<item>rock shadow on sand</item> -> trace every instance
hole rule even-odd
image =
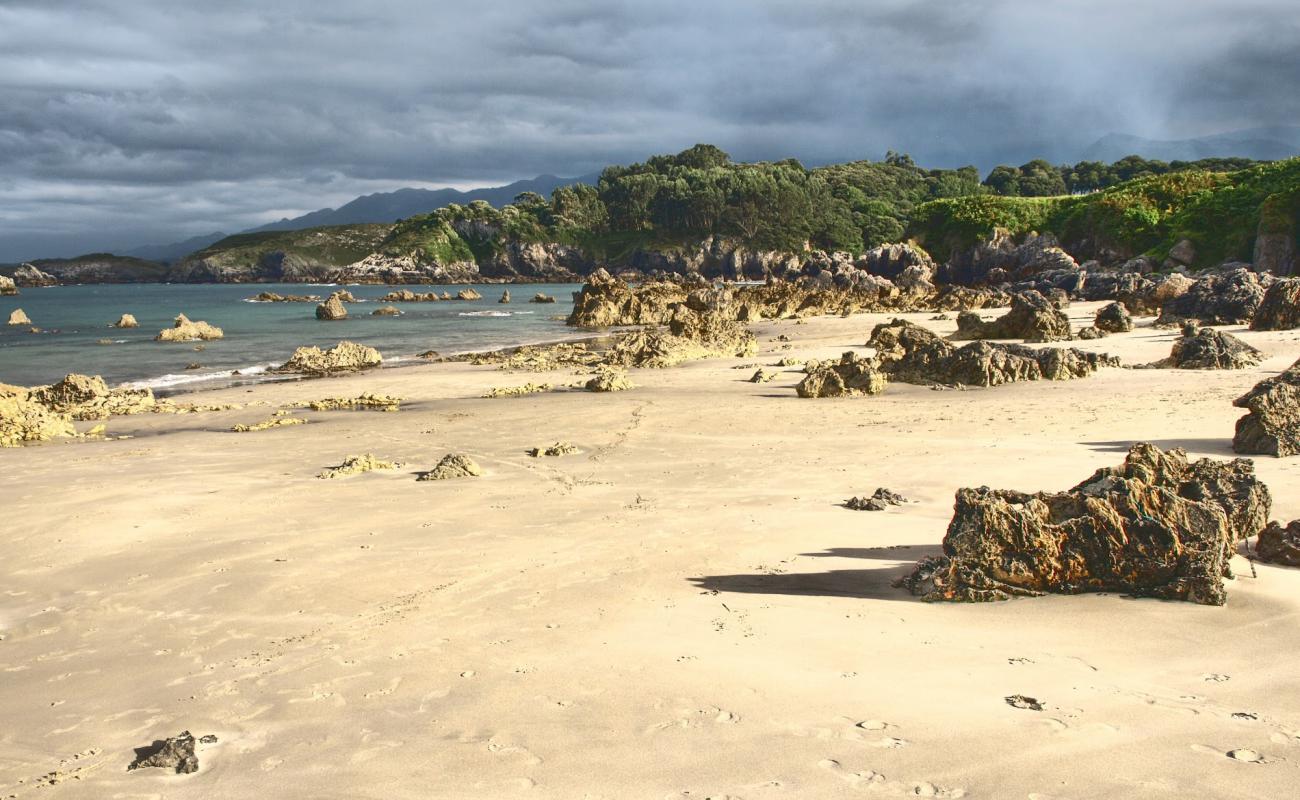
[[[819,557],[835,557],[858,558],[891,562],[874,568],[835,570],[814,573],[742,574],[707,576],[688,579],[703,591],[735,593],[841,597],[909,602],[920,602],[907,592],[892,585],[916,559],[937,554],[940,549],[937,545],[893,548],[831,548],[819,553],[804,554]]]
[[[1136,440],[1097,441],[1079,442],[1084,446],[1100,452],[1117,452],[1126,453],[1132,446],[1140,441],[1150,443],[1164,450],[1181,448],[1191,453],[1197,453],[1234,458],[1239,456],[1232,448],[1232,437],[1227,437]]]

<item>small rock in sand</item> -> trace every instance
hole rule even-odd
[[[760,368],[750,377],[749,382],[756,383],[769,383],[780,375],[776,371]]]
[[[1006,703],[1015,708],[1026,710],[1043,711],[1042,703],[1035,698],[1022,695],[1012,695],[1005,698]]]
[[[532,457],[558,457],[578,453],[578,448],[569,442],[561,441],[546,447],[535,447],[528,451]]]
[[[905,498],[881,486],[869,497],[854,497],[845,502],[845,507],[854,510],[877,511],[884,510],[891,505],[901,505],[906,502]]]
[[[474,461],[464,454],[451,453],[445,456],[432,470],[422,473],[417,477],[417,481],[429,481],[481,476],[484,472]]]
[[[607,392],[622,391],[634,388],[635,384],[630,381],[624,371],[612,368],[605,368],[599,370],[595,376],[586,382],[585,387],[588,391],[599,392]]]
[[[1255,546],[1255,555],[1262,561],[1292,567],[1300,567],[1300,520],[1294,520],[1284,527],[1275,521],[1270,522],[1260,533]]]
[[[258,423],[250,424],[237,424],[231,428],[231,432],[255,432],[267,430],[274,427],[304,424],[308,421],[299,417],[279,416]]]
[[[543,393],[552,390],[552,385],[547,383],[537,384],[530,382],[521,386],[507,387],[492,387],[481,397],[488,398],[517,397],[537,393]]]
[[[131,770],[146,768],[158,768],[171,769],[178,774],[188,774],[196,772],[199,768],[196,752],[196,738],[188,731],[182,731],[179,735],[162,740],[156,740],[151,745],[136,749],[136,758],[126,769]],[[205,735],[197,741],[206,744],[215,743],[218,739],[212,735]]]
[[[395,470],[400,466],[396,463],[379,459],[371,453],[360,455],[349,455],[339,466],[327,468],[316,476],[321,479],[337,479],[376,470]]]

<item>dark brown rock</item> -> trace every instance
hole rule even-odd
[[[1008,339],[1021,339],[1027,342],[1045,342],[1069,340],[1073,338],[1068,316],[1047,297],[1036,291],[1030,290],[1013,296],[1011,310],[1005,315],[990,322],[984,322],[975,312],[963,312],[957,317],[958,331],[951,337],[955,340]]]
[[[1248,409],[1249,413],[1238,420],[1233,441],[1234,452],[1245,454],[1284,457],[1300,454],[1300,360],[1277,376],[1258,382],[1251,390],[1234,401],[1236,407]]]
[[[1129,332],[1133,330],[1132,318],[1127,308],[1121,302],[1113,302],[1098,310],[1095,316],[1094,326],[1099,330],[1109,333],[1118,333]]]
[[[1293,520],[1284,529],[1278,522],[1270,522],[1266,528],[1260,532],[1255,548],[1255,555],[1262,561],[1292,567],[1300,567],[1300,520]]]
[[[1250,329],[1258,331],[1289,330],[1300,327],[1300,278],[1286,278],[1275,281],[1268,287],[1251,321]]]
[[[856,395],[874,395],[883,391],[888,382],[884,373],[880,371],[877,360],[863,357],[851,351],[843,354],[839,363],[826,362],[810,368],[808,374],[796,387],[798,396],[806,398],[833,397]]]
[[[163,740],[155,740],[151,745],[136,749],[136,758],[126,769],[131,770],[146,768],[160,768],[173,770],[176,774],[189,774],[198,771],[199,764],[196,752],[196,738],[188,731],[183,731],[179,735]],[[217,737],[210,735],[201,737],[198,741],[207,744],[217,742]]]

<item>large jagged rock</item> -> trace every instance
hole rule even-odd
[[[1188,461],[1182,449],[1163,451],[1147,442],[1133,445],[1122,467],[1102,469],[1068,492],[1031,494],[985,487],[957,491],[954,515],[943,541],[944,556],[923,561],[899,583],[926,600],[988,601],[1052,593],[1115,592],[1216,605],[1226,602],[1223,579],[1232,575],[1228,564],[1238,541],[1257,534],[1267,521],[1272,500],[1266,486],[1256,479],[1249,459]]]
[[[1255,554],[1259,561],[1293,567],[1300,567],[1300,520],[1293,520],[1283,528],[1278,522],[1270,522],[1266,528],[1260,532],[1255,548]]]
[[[127,415],[151,412],[157,409],[157,402],[151,389],[110,389],[100,376],[89,376],[73,373],[52,385],[32,388],[29,393],[29,397],[54,412],[67,414],[74,420],[100,420],[115,415]]]
[[[892,380],[923,385],[963,385],[987,387],[1028,380],[1066,380],[1085,377],[1103,366],[1118,366],[1119,360],[1105,354],[1090,353],[1072,348],[1033,348],[1022,345],[977,341],[957,348],[931,331],[902,319],[876,325],[867,346],[876,349],[880,369]]]
[[[218,340],[224,337],[223,330],[204,321],[191,321],[182,313],[176,317],[172,328],[162,330],[155,338],[156,341],[169,342],[185,342],[199,340]]]
[[[498,301],[499,304],[507,304],[511,303],[511,297],[508,289],[504,289],[502,295]]]
[[[1300,327],[1300,278],[1285,278],[1274,281],[1267,289],[1250,323],[1250,330],[1261,331],[1291,330]]]
[[[1243,369],[1257,366],[1263,358],[1262,352],[1234,336],[1206,327],[1198,327],[1193,323],[1188,323],[1184,328],[1182,336],[1175,341],[1169,357],[1142,367],[1150,368],[1201,369]]]
[[[300,347],[296,349],[289,360],[273,371],[300,373],[315,375],[328,375],[354,371],[380,366],[383,360],[379,351],[374,348],[349,341],[341,341],[334,346],[323,350],[315,346]]]
[[[939,311],[962,311],[978,309],[1006,307],[1012,303],[1012,295],[1003,291],[984,287],[974,288],[955,285],[945,285],[931,301],[932,308]]]
[[[915,267],[930,280],[937,267],[927,252],[910,243],[894,243],[882,245],[866,252],[854,262],[855,266],[868,272],[894,281],[910,269]]]
[[[975,312],[964,312],[958,315],[958,331],[951,337],[955,340],[1001,339],[1021,339],[1027,342],[1046,342],[1072,340],[1073,336],[1068,316],[1047,297],[1036,291],[1026,291],[1013,296],[1011,308],[1007,314],[993,321],[985,322]]]
[[[344,305],[340,292],[335,292],[323,303],[316,306],[315,313],[316,319],[324,321],[335,321],[347,319],[348,311]]]
[[[187,730],[182,732],[177,736],[155,741],[147,747],[137,748],[136,757],[126,769],[131,770],[143,768],[160,768],[172,770],[178,774],[190,774],[198,771],[199,763],[196,752],[196,743],[208,744],[217,742],[217,737],[212,735],[203,736],[197,739]]]
[[[384,305],[370,312],[372,316],[400,316],[404,312],[391,305]]]
[[[1200,278],[1184,293],[1165,302],[1155,324],[1164,326],[1180,324],[1190,319],[1208,325],[1226,325],[1249,323],[1261,304],[1272,276],[1262,276],[1246,268],[1238,268]]]
[[[1107,333],[1121,333],[1133,331],[1133,320],[1128,310],[1121,302],[1113,302],[1098,310],[1095,316],[1094,327]]]
[[[1233,448],[1236,453],[1284,457],[1300,454],[1300,361],[1276,376],[1257,383],[1251,390],[1234,401],[1234,406],[1247,409],[1249,413],[1238,420],[1233,441]]]
[[[625,282],[612,276],[602,268],[591,274],[582,288],[574,296],[574,307],[565,324],[578,327],[603,327],[629,325],[654,325],[666,323],[671,316],[672,306],[685,300],[686,292],[682,286],[667,282],[650,282],[633,289]]]
[[[0,385],[0,447],[18,447],[30,442],[47,441],[54,438],[76,436],[69,414],[53,411],[38,401],[31,399],[27,389]]]
[[[530,303],[539,304],[552,304],[556,303],[556,298],[541,292],[537,292],[529,301]]]
[[[999,228],[985,241],[966,251],[956,253],[937,271],[940,282],[968,285],[980,283],[996,283],[1023,280],[1037,273],[1052,271],[1079,272],[1079,264],[1061,248],[1054,236],[1047,234],[1029,233],[1018,243],[1007,230]]]
[[[26,263],[18,267],[13,274],[13,280],[18,287],[41,287],[56,286],[59,282],[57,278],[40,270],[32,264]]]
[[[482,295],[471,287],[468,287],[459,291],[456,296],[456,300],[471,301],[482,299]]]
[[[1088,282],[1081,296],[1087,300],[1114,300],[1123,304],[1130,313],[1137,316],[1157,316],[1165,304],[1182,296],[1194,285],[1194,281],[1181,273],[1154,276],[1135,269],[1125,271],[1090,273]]]
[[[450,453],[443,457],[433,469],[422,473],[417,477],[417,481],[430,481],[482,476],[483,470],[473,460],[464,454]]]
[[[0,275],[0,296],[15,296],[19,294],[18,288],[13,279],[7,276]]]
[[[123,313],[120,317],[118,321],[112,324],[111,327],[122,329],[138,328],[139,324],[135,317],[131,314],[127,313]]]
[[[825,362],[810,368],[807,375],[796,387],[798,396],[806,398],[833,397],[878,394],[884,390],[888,381],[885,375],[880,369],[876,359],[863,357],[854,352],[844,352],[839,363]]]
[[[21,307],[12,311],[7,322],[8,326],[30,326],[34,324]]]

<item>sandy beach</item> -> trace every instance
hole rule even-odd
[[[960,486],[1063,491],[1122,458],[1136,440],[1230,459],[1236,397],[1300,357],[1300,334],[1225,327],[1269,356],[1259,368],[1231,371],[1104,369],[1090,378],[957,391],[894,383],[879,397],[798,399],[798,366],[761,385],[736,366],[861,352],[873,326],[892,313],[758,323],[759,356],[631,372],[636,389],[609,394],[561,390],[514,398],[481,398],[490,387],[580,380],[567,372],[533,375],[456,362],[202,393],[177,400],[268,404],[206,414],[112,417],[107,441],[64,442],[0,451],[3,583],[0,594],[0,798],[743,798],[938,797],[1063,799],[1288,797],[1300,780],[1300,571],[1235,559],[1225,607],[1104,595],[1053,596],[983,604],[923,603],[890,584],[920,557],[937,554]],[[267,419],[274,406],[368,391],[404,397],[401,411],[294,411],[309,423],[239,435],[230,426]],[[199,747],[200,771],[126,770],[138,747],[185,730],[219,739]],[[1152,328],[1146,317],[1133,332],[1068,345],[1113,354],[1129,365],[1166,357],[1178,331]],[[1256,471],[1272,491],[1275,520],[1300,518],[1300,459],[1256,458]],[[402,469],[320,481],[319,471],[361,452],[402,463]],[[420,483],[414,477],[451,452],[471,455],[484,476]],[[842,502],[885,486],[911,501],[879,513],[847,510]],[[564,439],[580,449],[573,456],[532,458],[525,451]],[[956,323],[923,313],[897,315],[948,334]],[[1102,303],[1074,303],[1073,327],[1087,326]],[[1014,694],[1038,699],[1041,712],[1009,705]]]

